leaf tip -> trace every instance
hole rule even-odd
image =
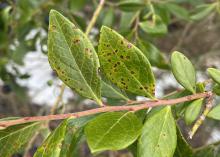
[[[59,14],[57,13],[59,12],[53,9],[51,9],[49,13],[50,16],[53,15]]]

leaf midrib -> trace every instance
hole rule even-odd
[[[83,80],[86,84],[86,85],[89,89],[93,96],[94,96],[95,100],[99,102],[100,100],[96,95],[88,83],[85,79],[85,78],[79,67],[78,63],[76,62],[74,56],[73,57],[72,52],[70,48],[66,38],[63,32],[59,22],[58,21],[56,15],[54,15],[54,19],[56,20],[56,24],[57,23],[61,33],[64,38],[65,41],[68,46],[67,46],[72,57],[76,64],[78,70]],[[72,24],[71,22],[70,24]]]
[[[156,144],[158,144],[162,136],[162,131],[164,128],[165,123],[167,120],[168,115],[169,111],[170,110],[167,110],[164,118],[164,121],[160,130],[160,133]],[[153,152],[153,157],[156,151],[156,147],[154,147]]]
[[[101,139],[97,141],[97,142],[94,146],[95,149],[105,137],[108,133],[109,134],[110,131],[118,124],[119,124],[120,121],[126,116],[128,116],[126,115],[132,112],[127,112],[119,118],[113,125],[109,128],[101,138]]]
[[[40,124],[39,123],[33,123],[33,124],[27,126],[21,129],[18,129],[18,130],[14,131],[11,133],[8,134],[9,134],[1,138],[0,138],[0,143],[2,139],[7,138],[8,136],[18,133],[20,131],[22,130],[28,129],[29,127],[34,127],[34,125]],[[33,125],[33,126],[32,126]]]

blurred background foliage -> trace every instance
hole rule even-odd
[[[220,68],[220,1],[218,0],[120,0],[107,0],[96,23],[89,36],[96,47],[100,28],[103,24],[116,30],[139,47],[148,58],[154,68],[155,73],[158,79],[157,83],[156,94],[161,96],[178,87],[171,75],[168,75],[170,66],[168,62],[170,53],[174,50],[184,52],[192,61],[195,65],[198,71],[198,80],[206,80],[206,73],[203,71],[208,67],[215,67]],[[39,66],[32,67],[30,70],[22,70],[26,65],[25,57],[31,53],[37,53],[47,58],[47,36],[49,20],[49,13],[50,9],[56,9],[67,17],[84,32],[99,2],[96,0],[0,0],[0,83],[1,87],[0,100],[0,117],[4,117],[10,115],[17,116],[47,114],[50,109],[46,101],[42,103],[37,103],[32,101],[34,95],[30,96],[31,87],[26,83],[31,80],[34,68],[50,74],[52,79],[45,78],[43,73],[41,78],[45,82],[39,91],[47,88],[51,86],[59,87],[60,82],[57,82],[56,76],[47,65],[46,69]],[[71,112],[91,108],[91,103],[74,93],[74,96],[71,95],[69,101],[65,102],[65,110],[62,103],[56,112]],[[206,122],[208,126],[200,131],[191,143],[196,147],[208,142],[213,134],[210,133],[210,127],[218,130],[216,134],[219,139],[219,128],[215,128],[216,122],[211,120]],[[106,97],[106,100],[112,104],[118,104],[119,100],[113,94],[112,98]],[[110,152],[107,156],[128,156],[125,152]],[[108,88],[101,89],[107,93],[106,96],[111,95]],[[88,149],[84,148],[82,156],[87,156]],[[54,93],[50,87],[46,92]],[[180,121],[180,125],[185,127],[184,122]],[[33,62],[37,61],[29,58],[29,62]],[[47,95],[43,95],[49,99],[54,99]],[[34,85],[38,86],[37,80]],[[34,71],[35,76],[39,74]],[[88,105],[77,105],[82,103]],[[43,60],[44,64],[48,60]]]

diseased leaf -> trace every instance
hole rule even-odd
[[[216,83],[220,84],[220,70],[213,68],[208,68],[208,72],[209,74]]]
[[[107,150],[118,150],[123,149],[127,147],[131,144],[137,139],[141,132],[142,124],[140,120],[136,117],[134,113],[130,112],[109,112],[111,113],[106,113],[99,116],[93,120],[89,122],[85,128],[85,133],[89,147],[93,153],[95,152]]]
[[[142,30],[147,33],[154,35],[162,35],[166,34],[168,30],[167,31],[167,27],[166,25],[158,15],[154,14],[152,17],[152,21],[148,21],[140,22],[139,24]]]
[[[177,142],[176,129],[175,121],[172,115],[171,108],[170,106],[167,106],[156,112],[151,114],[146,120],[142,130],[142,133],[139,139],[138,146],[138,157],[173,157],[175,150]]]
[[[181,53],[176,51],[172,53],[171,60],[171,66],[173,74],[177,81],[186,89],[192,92],[193,93],[195,93],[196,83],[196,75],[195,70],[192,64],[188,58]]]
[[[105,82],[106,81],[101,81],[101,92],[103,97],[105,97],[115,99],[120,99],[128,101],[130,99],[122,93],[117,87],[112,87],[114,86],[110,84]]]
[[[11,126],[5,129],[1,130],[0,131],[0,156],[3,157],[11,157],[11,155],[17,152],[30,140],[37,130],[38,129],[40,128],[40,123],[27,123],[25,124],[21,124],[13,126]]]
[[[203,98],[195,100],[188,104],[187,108],[186,106],[185,114],[184,118],[187,125],[189,125],[193,123],[197,118],[198,117],[202,107],[203,103]]]
[[[220,104],[218,105],[217,105],[209,112],[207,116],[210,118],[218,120],[220,120]]]
[[[98,71],[99,63],[97,55],[94,48],[89,40],[83,32],[77,28],[67,19],[55,10],[51,10],[50,15],[50,19],[48,39],[48,53],[49,61],[51,66],[57,73],[59,78],[67,85],[81,95],[88,98],[93,99],[99,104],[101,104],[100,95],[100,79],[98,75]]]
[[[60,155],[62,143],[64,139],[66,130],[67,122],[67,120],[64,120],[49,136],[37,150],[35,154],[34,153],[34,157],[59,157]]]
[[[145,96],[152,98],[154,96],[155,84],[154,76],[151,69],[151,66],[148,60],[140,50],[130,43],[120,35],[118,33],[107,27],[103,26],[101,30],[101,34],[98,49],[98,54],[101,64],[101,68],[105,74],[107,78],[120,88],[135,94]]]
[[[186,141],[181,133],[180,129],[178,127],[177,129],[177,145],[174,155],[174,157],[192,157],[193,153],[193,151],[191,147]]]

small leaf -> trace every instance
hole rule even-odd
[[[32,137],[35,133],[40,127],[40,123],[27,123],[25,124],[21,124],[13,126],[11,126],[3,130],[0,130],[0,156],[3,157],[11,157],[11,155],[19,151]]]
[[[169,64],[168,66],[166,59],[165,61],[165,58],[162,53],[161,53],[159,49],[158,49],[152,44],[148,42],[146,42],[140,39],[138,39],[137,44],[137,45],[143,53],[149,60],[152,66],[156,66],[163,69],[167,69],[169,68]]]
[[[172,115],[171,108],[170,106],[167,106],[156,112],[152,114],[147,119],[143,127],[141,136],[138,143],[138,157],[173,157],[175,150],[177,142],[176,128],[175,121]]]
[[[60,155],[61,148],[63,139],[64,139],[66,130],[67,122],[67,120],[63,120],[65,121],[61,123],[49,136],[37,150],[35,154],[34,153],[34,157],[59,157]]]
[[[193,123],[197,118],[198,117],[202,107],[203,103],[203,98],[195,100],[188,104],[189,106],[186,107],[185,114],[184,118],[187,125],[189,125]]]
[[[83,32],[77,28],[67,19],[55,10],[51,10],[50,15],[50,19],[48,39],[48,53],[49,61],[51,66],[57,73],[59,78],[67,85],[81,95],[88,98],[93,99],[99,104],[101,104],[100,95],[100,79],[98,75],[98,71],[99,63],[97,55],[94,48],[89,40]]]
[[[130,99],[122,93],[117,87],[112,87],[114,86],[110,84],[105,82],[106,81],[101,81],[101,92],[103,97],[115,99],[120,99],[128,101]]]
[[[80,143],[81,145],[82,140],[84,133],[83,135],[84,126],[91,120],[96,116],[85,116],[87,117],[73,118],[69,119],[68,122],[64,139],[62,143],[62,147],[61,149],[60,156],[59,157],[72,157],[78,156],[79,148]]]
[[[220,96],[220,84],[215,84],[213,88],[213,91],[216,95]]]
[[[164,4],[167,4],[165,3],[154,3],[153,8],[154,6],[155,14],[157,14],[159,17],[160,15],[160,17],[165,24],[168,25],[169,24],[171,20],[171,16],[169,11]]]
[[[204,18],[209,15],[210,12],[214,10],[215,6],[215,3],[210,3],[212,4],[206,4],[198,5],[194,10],[191,16],[189,17],[193,20],[200,20]]]
[[[168,10],[170,12],[177,17],[181,19],[188,20],[189,20],[189,12],[183,7],[182,7],[179,5],[172,3],[165,3],[165,6]]]
[[[135,141],[140,134],[142,126],[142,124],[140,120],[131,112],[109,112],[111,113],[106,113],[101,115],[97,117],[93,120],[89,122],[87,126],[85,128],[85,133],[89,147],[93,153],[95,152],[107,150],[118,150],[123,149],[127,147]]]
[[[209,145],[205,147],[204,147],[201,149],[199,148],[194,151],[193,157],[219,157],[220,153],[220,148],[218,144],[213,144]]]
[[[196,92],[199,93],[205,92],[205,83],[204,82],[200,82],[196,84]]]
[[[186,141],[183,136],[179,128],[177,128],[177,145],[174,155],[174,157],[192,157],[193,153],[193,151],[191,147]]]
[[[120,10],[128,12],[132,12],[137,11],[143,9],[145,5],[143,3],[136,1],[127,0],[125,1],[124,1],[117,3],[117,7],[118,6]]]
[[[217,83],[220,84],[220,70],[213,68],[208,68],[208,70],[207,70],[212,79]]]
[[[147,96],[151,98],[154,96],[155,84],[154,76],[152,71],[151,66],[148,60],[140,50],[129,42],[116,32],[107,27],[103,26],[101,30],[101,34],[98,49],[98,54],[101,64],[101,68],[105,74],[107,78],[120,88],[135,94],[140,95]]]
[[[114,9],[113,8],[109,8],[107,9],[106,10],[106,11],[103,17],[101,23],[102,21],[102,25],[105,25],[111,27],[113,25],[114,21]]]
[[[217,105],[209,112],[207,116],[210,118],[217,120],[220,120],[220,104],[218,105]]]
[[[172,53],[171,60],[171,65],[173,74],[178,82],[185,88],[193,93],[195,93],[196,83],[196,77],[195,70],[192,64],[189,59],[185,57],[182,53],[176,51]]]
[[[129,32],[131,31],[130,28],[132,24],[135,20],[137,16],[137,14],[135,14],[132,12],[123,12],[122,11],[121,16],[119,27],[120,32]]]
[[[166,34],[168,30],[167,31],[167,27],[165,23],[161,20],[160,16],[154,14],[152,18],[152,21],[148,21],[140,22],[139,24],[142,30],[147,33],[154,35],[162,35]]]

